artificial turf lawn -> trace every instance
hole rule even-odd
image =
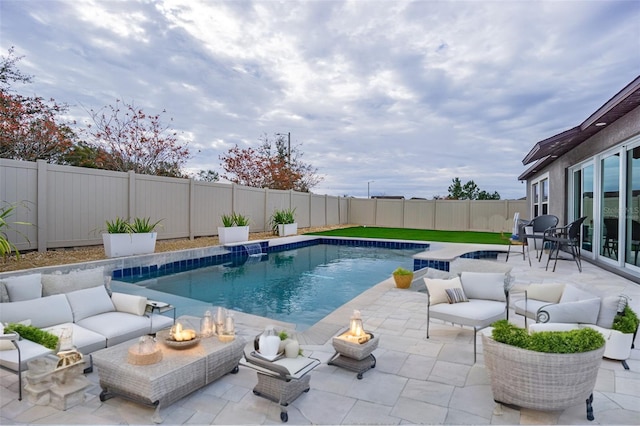
[[[412,240],[439,242],[471,243],[484,244],[496,244],[509,245],[508,237],[501,233],[483,232],[428,230],[396,228],[372,227],[359,226],[358,227],[345,228],[326,231],[309,233],[305,235],[352,237],[389,239]]]

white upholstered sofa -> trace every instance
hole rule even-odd
[[[146,312],[147,298],[140,296],[110,292],[105,284],[105,278],[103,267],[86,270],[73,271],[67,274],[46,274],[34,273],[20,276],[0,278],[0,320],[3,324],[22,322],[59,335],[63,329],[72,328],[72,345],[85,354],[117,344],[121,342],[169,327],[173,324],[173,318]],[[15,343],[9,339],[0,339],[0,366],[18,372],[27,368],[28,361],[53,352],[45,347],[25,339],[19,339]]]

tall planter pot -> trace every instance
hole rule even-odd
[[[279,236],[283,236],[296,235],[297,233],[297,223],[293,223],[289,224],[278,224],[278,234]]]
[[[106,256],[110,258],[134,255],[147,254],[154,253],[157,236],[157,231],[150,233],[122,233],[114,234],[102,233],[104,247]]]
[[[249,240],[249,226],[233,226],[229,227],[218,227],[218,231],[219,241],[221,245],[224,245],[233,243],[244,242]]]
[[[489,336],[482,334],[484,360],[490,380],[494,401],[536,410],[549,411],[561,410],[586,401],[588,419],[593,420],[591,405],[592,395],[605,347],[590,352],[563,354],[536,352],[497,342]]]

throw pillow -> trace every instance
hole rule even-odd
[[[8,277],[3,279],[11,302],[21,301],[34,299],[42,297],[41,273],[35,273],[33,274],[12,277]]]
[[[450,288],[445,290],[449,304],[451,304],[463,302],[469,302],[468,298],[466,296],[463,289],[461,288]]]
[[[442,303],[448,303],[446,289],[457,288],[463,288],[459,277],[455,277],[455,278],[447,280],[443,279],[434,279],[424,278],[425,285],[429,294],[429,301],[430,305],[434,305]]]
[[[546,305],[539,310],[539,312],[546,311],[549,315],[547,323],[571,323],[592,324],[596,324],[600,307],[600,298],[595,298],[563,303]]]
[[[66,293],[73,291],[94,287],[105,284],[104,267],[98,267],[84,270],[74,270],[66,274],[58,273],[46,274],[42,275],[42,290],[43,296]]]
[[[147,298],[143,296],[133,295],[115,292],[113,292],[111,298],[116,311],[129,313],[140,316],[144,315],[146,310]]]
[[[621,296],[607,296],[601,299],[600,309],[597,320],[596,325],[603,328],[610,329],[614,326],[613,325],[614,319],[617,313]]]

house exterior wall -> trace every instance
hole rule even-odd
[[[640,134],[640,106],[608,126],[580,145],[559,158],[527,181],[527,200],[529,200],[529,212],[532,212],[532,198],[530,182],[535,180],[547,173],[549,174],[549,213],[558,216],[561,224],[567,223],[567,216],[569,196],[568,179],[568,168],[573,166],[615,146],[636,135]]]

